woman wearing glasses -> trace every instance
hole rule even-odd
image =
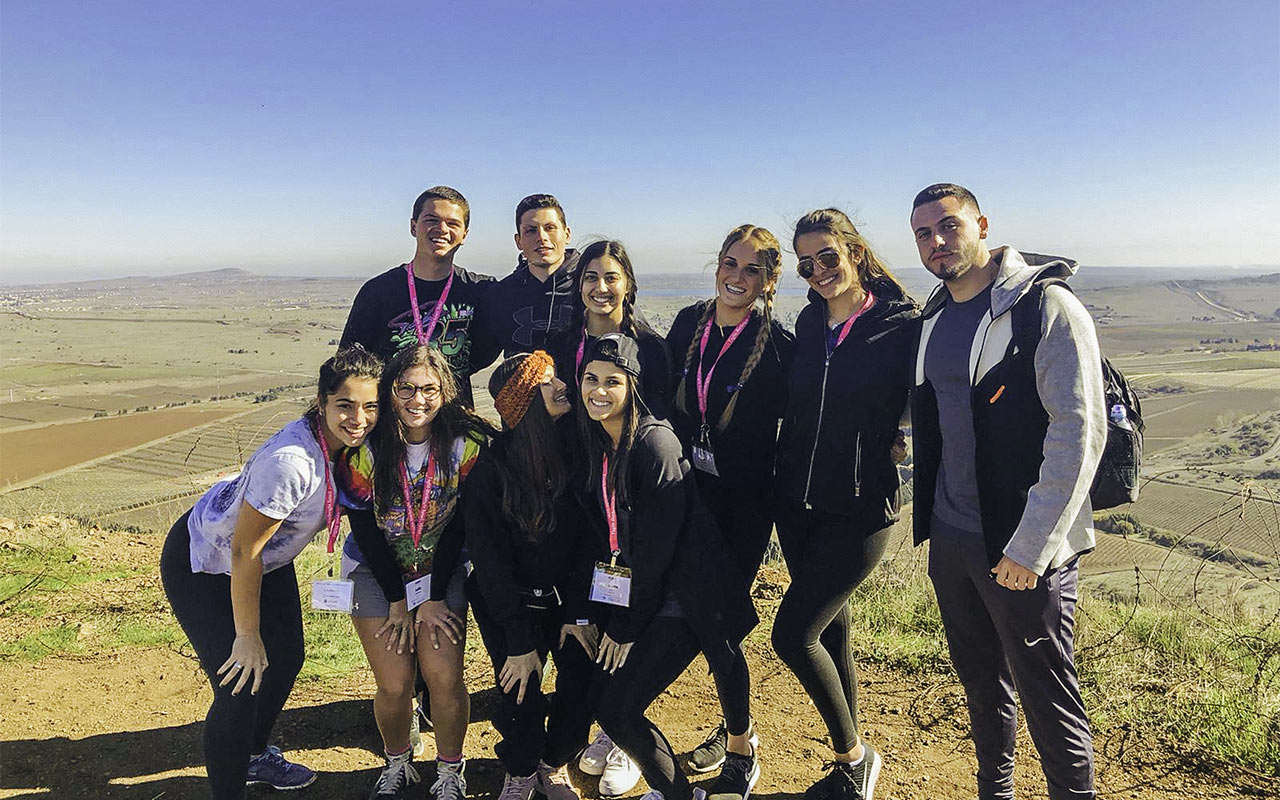
[[[378,684],[373,710],[383,740],[387,762],[370,797],[397,798],[420,778],[412,763],[410,729],[416,660],[429,688],[437,749],[437,778],[430,791],[437,800],[464,800],[462,745],[469,720],[469,698],[463,678],[466,611],[462,515],[455,513],[462,484],[493,428],[461,402],[452,369],[438,347],[418,345],[402,349],[388,365],[380,383],[379,399],[390,412],[382,416],[371,446],[355,452],[345,470],[345,492],[353,534],[344,549],[344,572],[354,583],[353,622]]]
[[[770,231],[751,225],[741,225],[730,232],[721,245],[717,264],[714,298],[692,304],[678,313],[666,340],[683,367],[677,374],[670,420],[694,468],[693,472],[701,497],[715,518],[738,570],[737,590],[747,597],[773,529],[773,472],[778,426],[786,405],[786,385],[795,338],[772,319],[773,300],[781,273],[781,245]],[[746,797],[759,775],[749,715],[744,714],[731,725],[726,722],[734,707],[748,710],[749,675],[744,659],[728,680],[718,683],[725,715],[706,740],[692,752],[691,765],[699,773],[724,767],[711,796]]]
[[[808,282],[810,302],[796,320],[796,349],[789,378],[789,398],[778,445],[777,484],[780,497],[776,528],[792,581],[780,605],[772,634],[775,650],[800,681],[827,725],[833,749],[830,771],[805,793],[812,800],[871,800],[880,766],[880,756],[858,736],[856,675],[850,650],[849,596],[884,554],[891,526],[898,518],[899,421],[907,402],[913,321],[918,309],[843,211],[821,208],[798,220],[793,240],[800,276]]]

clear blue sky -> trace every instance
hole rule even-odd
[[[879,251],[901,269],[919,268],[908,226],[910,198],[931,181],[952,180],[972,187],[991,220],[993,241],[1104,265],[1280,265],[1280,3],[1260,2],[861,2],[745,4],[669,2],[378,3],[78,2],[11,0],[0,7],[0,282],[241,267],[272,273],[367,275],[410,257],[409,210],[416,193],[437,182],[458,187],[472,202],[472,229],[457,263],[502,275],[515,263],[513,205],[528,192],[554,192],[566,206],[576,242],[601,234],[624,239],[643,273],[701,269],[732,226],[750,220],[784,235],[800,213],[832,203],[852,213]]]

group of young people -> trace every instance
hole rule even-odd
[[[772,317],[784,249],[768,229],[743,224],[724,237],[716,263],[713,297],[682,309],[663,338],[637,308],[636,273],[623,243],[606,239],[572,251],[565,212],[552,195],[529,195],[515,209],[519,266],[499,282],[453,264],[469,228],[469,204],[456,190],[434,186],[417,199],[410,222],[414,259],[369,280],[355,298],[338,352],[321,367],[315,407],[267,441],[236,475],[215,485],[172,527],[161,558],[165,590],[215,689],[204,732],[207,770],[215,798],[242,797],[247,783],[299,789],[316,776],[269,744],[270,732],[303,661],[301,611],[292,559],[321,530],[334,550],[341,514],[351,521],[339,579],[314,582],[312,605],[349,612],[377,682],[374,713],[387,758],[369,797],[400,798],[423,778],[414,764],[415,693],[435,730],[437,800],[465,798],[463,745],[470,714],[463,660],[470,606],[500,690],[497,755],[507,772],[500,800],[579,800],[566,765],[600,777],[601,796],[624,795],[643,775],[653,800],[746,800],[761,775],[743,639],[759,622],[749,591],[775,529],[791,578],[771,631],[774,649],[802,683],[828,730],[832,752],[825,772],[805,794],[811,800],[872,799],[882,760],[860,734],[849,600],[881,558],[898,515],[908,407],[916,438],[916,539],[933,538],[929,564],[952,654],[969,699],[981,798],[1011,798],[1016,685],[1054,797],[1093,797],[1092,752],[1072,656],[1076,558],[1092,546],[1087,492],[1101,449],[1101,383],[1093,325],[1080,303],[1059,284],[1042,291],[1042,335],[1035,354],[1014,352],[1007,313],[1038,279],[1070,274],[1073,262],[986,247],[987,222],[971,192],[941,183],[918,194],[911,219],[923,263],[943,283],[921,310],[843,212],[828,207],[799,218],[790,243],[810,296],[791,334]],[[724,716],[689,758],[695,772],[721,771],[708,792],[690,786],[671,744],[645,711],[701,653],[709,667]],[[488,380],[498,425],[473,411],[471,376],[502,358]],[[1002,449],[1022,459],[993,482],[986,473]],[[556,664],[555,692],[542,692],[548,658]]]

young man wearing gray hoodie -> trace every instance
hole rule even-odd
[[[1034,744],[1040,754],[1051,800],[1095,798],[1091,736],[1072,653],[1079,556],[1095,546],[1089,490],[1105,443],[1105,409],[1099,349],[1093,323],[1082,303],[1064,286],[1041,283],[1075,273],[1075,261],[987,246],[988,223],[971,191],[954,184],[936,184],[921,191],[914,200],[911,224],[923,265],[942,282],[924,307],[916,356],[912,414],[914,446],[914,532],[916,544],[930,538],[929,566],[953,663],[966,693],[978,763],[978,795],[981,800],[1012,800],[1017,690]]]

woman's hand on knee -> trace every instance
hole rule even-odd
[[[624,665],[634,642],[618,643],[611,639],[607,633],[601,639],[599,650],[596,657],[596,663],[601,665],[603,669],[611,674],[615,672]]]
[[[452,644],[457,645],[461,641],[465,628],[465,621],[457,614],[449,609],[443,600],[434,601],[429,599],[416,609],[415,625],[425,625],[427,629],[433,649],[440,649],[438,632],[442,630]],[[419,630],[415,633],[419,638],[423,635],[423,631]]]
[[[375,640],[388,633],[385,648],[388,652],[394,647],[397,653],[413,652],[415,647],[414,632],[414,627],[411,615],[407,610],[407,601],[403,599],[390,604],[388,615],[384,623],[374,635]]]
[[[594,659],[597,655],[599,644],[599,635],[598,628],[592,624],[571,624],[562,625],[559,638],[559,648],[563,648],[566,641],[570,636],[577,640],[589,657]]]
[[[508,693],[518,685],[519,689],[516,699],[517,704],[522,703],[526,690],[530,683],[531,679],[536,679],[537,685],[541,685],[543,675],[544,663],[536,650],[524,654],[513,656],[508,656],[499,674],[499,681],[503,692]]]
[[[217,675],[225,675],[219,686],[224,687],[236,679],[236,683],[231,691],[232,695],[238,695],[252,676],[251,693],[256,695],[259,690],[265,670],[268,665],[264,644],[259,634],[243,634],[236,637],[233,643],[229,657],[217,671]]]

